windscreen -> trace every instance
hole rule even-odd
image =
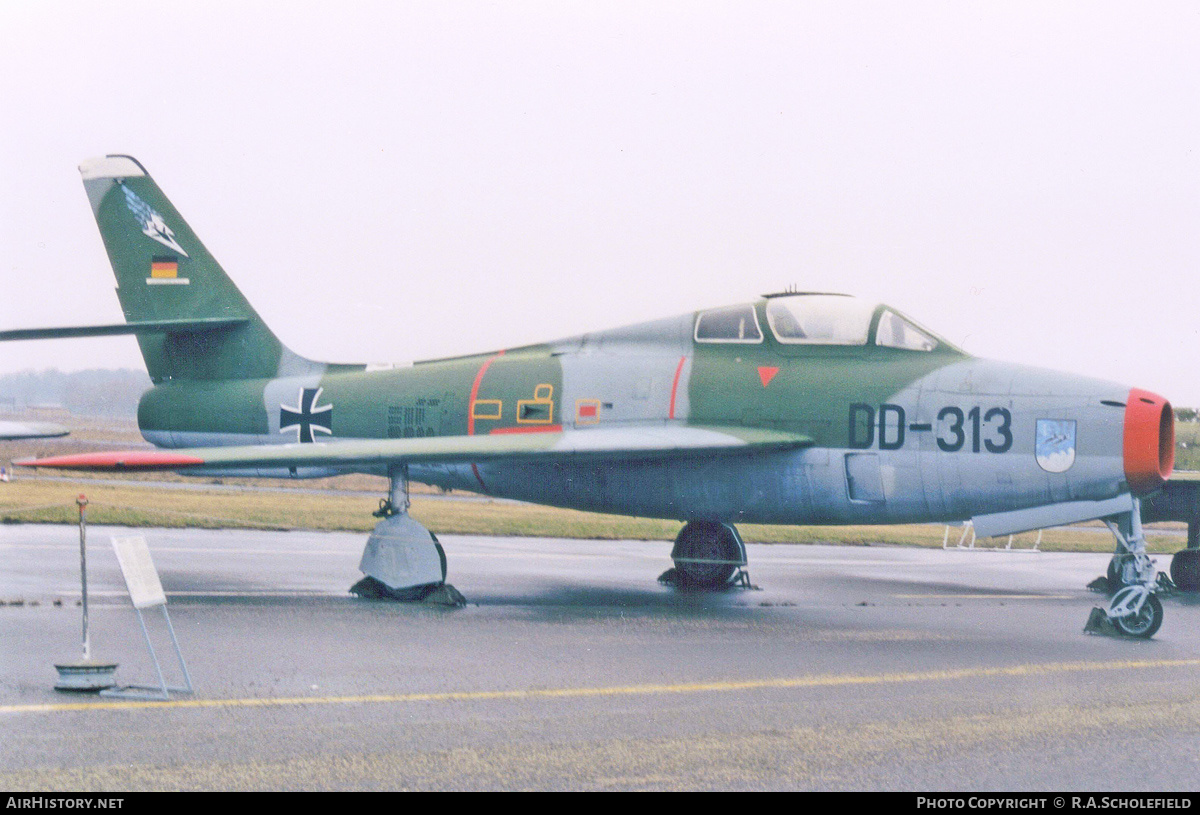
[[[874,305],[843,295],[812,294],[774,297],[767,301],[766,315],[774,335],[780,342],[798,344],[863,345],[867,343]]]

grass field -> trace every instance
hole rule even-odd
[[[87,517],[90,524],[208,528],[309,529],[368,532],[378,520],[371,515],[381,494],[342,495],[325,492],[293,493],[248,487],[234,491],[168,488],[136,483],[90,483],[85,485],[23,478],[0,485],[0,523],[75,523],[78,519],[77,494],[87,494]],[[493,500],[456,500],[430,495],[415,494],[411,514],[435,533],[604,539],[672,540],[681,526],[679,522],[616,516]],[[737,527],[748,542],[816,544],[942,546],[944,527],[932,525],[816,527],[743,524]],[[1045,530],[1040,548],[1044,551],[1112,551],[1113,541],[1100,524]],[[1147,531],[1151,551],[1172,552],[1183,547],[1183,538],[1168,531],[1183,529],[1178,523]],[[1032,547],[1036,533],[1017,536],[1013,546]],[[994,546],[1007,544],[1007,538],[977,543]],[[957,541],[960,529],[950,528],[951,543]]]
[[[1176,437],[1175,456],[1175,468],[1182,470],[1200,470],[1200,422],[1192,421],[1190,422],[1176,422],[1175,429]]]

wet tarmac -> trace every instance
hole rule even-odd
[[[753,589],[687,594],[656,583],[669,564],[670,543],[444,536],[452,582],[470,601],[463,609],[359,600],[350,595],[365,534],[92,528],[88,531],[92,653],[120,662],[118,682],[147,683],[155,673],[108,541],[111,535],[145,534],[169,598],[169,610],[197,692],[164,703],[123,701],[55,692],[54,662],[79,656],[78,532],[72,526],[0,526],[0,790],[585,789],[1193,790],[1200,743],[1200,600],[1168,597],[1164,626],[1150,642],[1082,634],[1088,611],[1105,600],[1084,588],[1106,565],[1107,555],[943,551],[894,547],[748,546]],[[145,617],[170,680],[179,675],[160,614]]]

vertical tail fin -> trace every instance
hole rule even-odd
[[[156,382],[172,379],[206,380],[268,378],[291,373],[305,373],[318,366],[288,351],[269,329],[141,165],[129,156],[112,155],[83,162],[79,170],[117,281],[117,295],[128,322],[218,319],[239,321],[219,328],[141,334],[137,337],[150,377]]]

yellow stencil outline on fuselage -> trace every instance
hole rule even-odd
[[[502,416],[502,411],[503,401],[496,399],[477,399],[472,404],[472,418],[476,419],[493,420],[499,420]],[[490,412],[484,413],[480,411],[480,406],[494,406],[494,413]]]
[[[597,399],[587,398],[585,399],[576,399],[576,406],[575,425],[594,425],[600,423],[601,400]],[[582,415],[581,410],[584,406],[590,406],[595,408],[594,416],[586,417]]]
[[[535,386],[533,399],[518,400],[517,407],[516,421],[520,424],[552,424],[554,416],[553,385],[548,383],[542,383]],[[523,418],[524,407],[525,405],[548,406],[548,415],[544,418]]]

